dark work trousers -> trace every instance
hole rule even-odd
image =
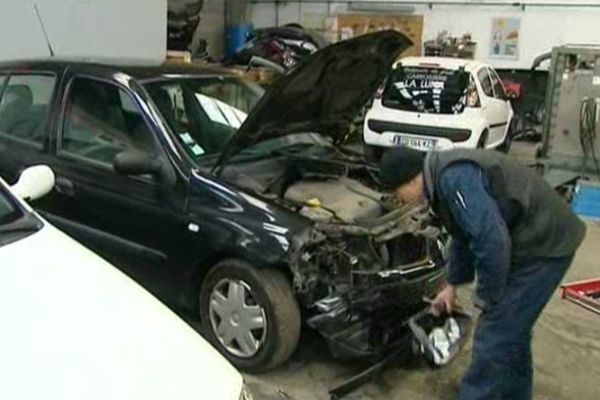
[[[541,312],[562,280],[572,260],[572,257],[530,260],[512,267],[501,301],[488,307],[480,315],[473,341],[473,352],[471,364],[461,384],[459,395],[459,400],[532,400],[533,367],[531,347],[532,329]]]

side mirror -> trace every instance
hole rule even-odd
[[[128,150],[117,154],[113,161],[113,168],[118,174],[127,175],[133,175],[156,174],[160,171],[160,164],[154,160],[146,153],[135,150]]]
[[[51,168],[45,165],[38,165],[36,166],[28,167],[21,173],[16,183],[11,188],[14,194],[27,201],[35,200],[43,197],[51,191],[55,184],[55,175]]]

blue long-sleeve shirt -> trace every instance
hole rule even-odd
[[[455,285],[471,282],[477,277],[477,287],[474,299],[476,304],[481,307],[499,302],[508,278],[511,262],[511,240],[508,226],[512,217],[509,208],[497,203],[491,194],[489,183],[481,168],[472,162],[462,162],[448,166],[438,177],[438,198],[447,204],[456,225],[460,227],[463,237],[453,237],[448,268],[448,283]]]

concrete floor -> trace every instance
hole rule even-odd
[[[535,382],[535,400],[598,400],[598,386],[600,382],[600,317],[559,298],[558,291],[540,318],[534,332]],[[323,340],[307,331],[305,336],[292,360],[277,370],[260,376],[246,376],[250,386],[254,391],[257,399],[284,399],[307,400],[328,399],[327,393],[328,389],[360,371],[363,366],[357,363],[332,361]],[[446,368],[435,371],[413,365],[400,363],[386,370],[371,383],[365,385],[346,398],[354,400],[371,399],[447,400],[453,398],[461,377],[469,363],[471,351],[470,342],[458,357]],[[600,277],[600,266],[598,248],[600,241],[600,224],[589,222],[587,237],[565,279],[566,282]],[[462,304],[468,305],[470,288],[465,288],[460,294]]]
[[[557,292],[545,310],[537,324],[534,333],[535,383],[534,400],[597,400],[600,381],[600,317],[560,298]],[[308,330],[303,335],[302,341],[292,360],[282,367],[267,374],[246,377],[250,388],[254,390],[256,399],[282,399],[309,400],[328,399],[327,390],[363,369],[364,364],[334,361],[330,356],[323,340]],[[446,400],[454,398],[462,375],[469,363],[471,355],[470,341],[460,355],[446,368],[434,371],[406,361],[390,367],[374,380],[347,397],[351,400],[366,399]],[[600,278],[600,260],[598,246],[600,242],[600,223],[588,222],[588,234],[566,278],[566,282],[592,278]],[[460,291],[461,304],[470,305],[470,287]],[[522,156],[528,152],[518,148],[514,151]]]

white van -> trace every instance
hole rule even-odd
[[[513,110],[502,83],[498,75],[491,66],[476,61],[461,59],[430,57],[411,57],[402,59],[395,64],[393,70],[376,96],[364,122],[364,143],[371,147],[369,151],[376,152],[382,148],[400,145],[426,151],[433,149],[472,148],[498,148],[502,146],[507,150],[510,144],[510,127],[513,114]]]

